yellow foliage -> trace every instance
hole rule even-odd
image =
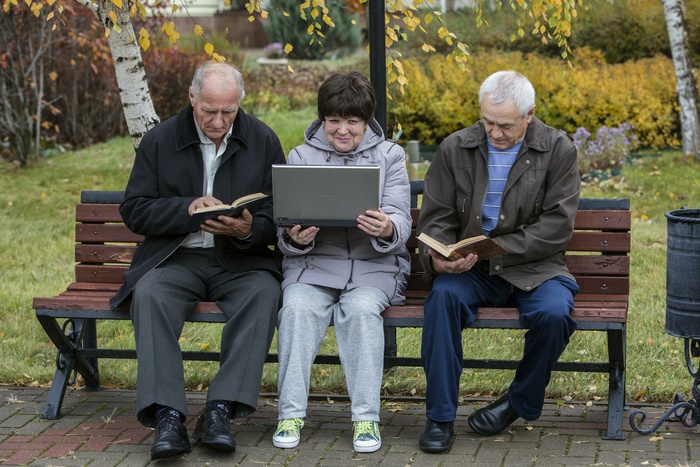
[[[144,35],[144,31],[143,27],[139,35],[138,43],[141,48],[145,51],[147,51],[150,47],[150,41],[149,36],[147,30]]]
[[[498,70],[513,69],[521,72],[530,79],[536,91],[536,115],[546,123],[572,135],[580,126],[593,133],[602,126],[617,127],[626,122],[631,123],[642,147],[678,147],[680,143],[678,139],[679,112],[675,84],[675,75],[671,59],[662,56],[620,64],[606,64],[601,54],[578,48],[572,68],[568,69],[565,63],[558,59],[517,53],[501,54],[481,52],[471,56],[469,73],[465,67],[456,67],[457,59],[451,55],[452,64],[438,56],[406,59],[402,62],[409,85],[405,87],[405,97],[393,106],[394,118],[404,124],[405,137],[418,140],[425,144],[435,144],[451,133],[478,120],[480,116],[478,93],[481,82],[489,75]]]

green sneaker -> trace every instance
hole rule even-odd
[[[377,451],[381,446],[381,438],[379,430],[379,424],[374,421],[358,421],[353,423],[353,429],[354,433],[353,438],[353,447],[356,452],[368,453]]]
[[[277,429],[273,436],[273,446],[280,448],[294,448],[299,444],[300,438],[300,431],[304,424],[303,418],[293,418],[287,419],[279,420]]]

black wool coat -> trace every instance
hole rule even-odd
[[[161,123],[145,134],[137,150],[134,164],[119,211],[126,225],[135,233],[144,235],[145,239],[136,251],[130,268],[123,274],[125,283],[109,301],[114,309],[128,298],[141,277],[161,263],[176,250],[190,232],[181,232],[189,217],[188,208],[194,199],[203,196],[203,164],[198,133],[195,126],[192,106],[188,105],[180,114]],[[284,153],[280,142],[273,130],[256,118],[239,109],[228,144],[215,177],[213,196],[228,204],[240,197],[255,192],[272,193],[271,165],[285,163]],[[273,220],[271,201],[254,214],[252,237],[249,241],[242,241],[230,236],[215,236],[215,251],[221,265],[232,272],[243,272],[251,270],[267,270],[281,280],[280,264],[268,246],[276,242],[276,232]]]

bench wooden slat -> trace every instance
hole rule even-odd
[[[81,282],[93,282],[122,284],[123,282],[122,274],[127,268],[127,266],[107,265],[96,265],[76,264],[75,269],[75,273],[76,281]]]
[[[76,241],[83,243],[103,243],[107,242],[122,243],[143,242],[143,236],[135,234],[128,229],[124,224],[90,224],[84,223],[82,224],[76,224]]]
[[[592,276],[576,275],[576,280],[579,286],[581,293],[596,293],[607,294],[612,293],[627,294],[629,290],[629,280],[627,276]],[[430,276],[423,274],[413,274],[409,277],[408,284],[408,288],[412,290],[421,290],[430,291],[432,282]]]
[[[91,203],[87,204],[83,203],[76,206],[76,222],[93,223],[122,223],[123,221],[121,216],[118,210],[120,205],[116,204],[95,204]]]
[[[629,277],[617,277],[611,276],[607,277],[599,276],[594,277],[584,276],[576,276],[576,280],[581,293],[594,294],[620,294],[627,295],[629,291]]]
[[[630,260],[629,256],[615,255],[589,255],[567,254],[565,257],[566,264],[570,272],[575,275],[607,275],[605,276],[619,275],[624,276],[629,275],[629,268]],[[411,253],[411,273],[418,273],[422,271],[418,253]]]
[[[568,269],[574,276],[583,275],[620,275],[629,276],[629,271],[630,260],[629,256],[597,255],[575,255],[567,254],[565,258]]]
[[[77,292],[84,291],[105,291],[109,292],[113,294],[118,290],[122,283],[111,283],[89,282],[76,282],[78,281],[72,283],[67,287],[67,291],[73,291]]]
[[[630,234],[627,232],[590,232],[574,231],[573,235],[567,246],[567,251],[609,252],[630,252]]]
[[[98,264],[107,263],[111,263],[130,264],[136,249],[136,245],[117,245],[89,244],[77,243],[75,247],[75,258],[76,262],[85,263],[94,263]]]
[[[621,210],[581,210],[579,209],[576,214],[574,230],[597,230],[620,231],[629,231],[631,227],[631,217],[628,215],[629,211]]]

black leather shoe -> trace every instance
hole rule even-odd
[[[198,420],[192,438],[204,444],[220,451],[235,452],[236,445],[230,430],[230,426],[228,417],[217,409],[212,409],[206,411]]]
[[[520,417],[504,394],[501,398],[487,406],[478,410],[468,418],[468,424],[473,431],[482,435],[490,436],[499,434]]]
[[[185,453],[191,451],[191,446],[188,437],[187,430],[183,424],[178,420],[174,418],[165,418],[157,424],[155,431],[155,440],[151,449],[151,459],[153,460],[171,457],[175,455]]]
[[[428,453],[439,453],[447,451],[452,447],[454,434],[453,422],[438,422],[428,419],[426,425],[426,427],[420,438],[419,445],[421,450]]]

